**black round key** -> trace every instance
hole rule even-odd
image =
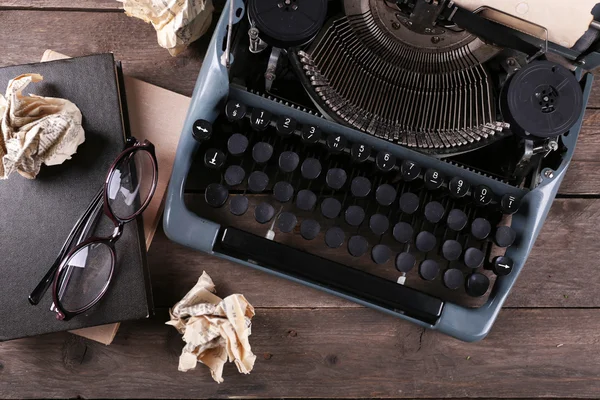
[[[454,240],[446,240],[442,246],[442,253],[444,258],[449,261],[455,261],[459,259],[462,253],[462,245],[458,241]]]
[[[306,211],[311,211],[314,207],[316,203],[317,197],[311,190],[303,189],[298,192],[296,199],[296,206],[300,209]]]
[[[419,274],[421,278],[428,281],[432,281],[436,278],[439,273],[440,268],[437,261],[430,259],[422,261],[419,267]]]
[[[489,221],[484,218],[476,218],[471,225],[471,233],[475,238],[479,240],[483,240],[487,238],[491,232],[491,225]]]
[[[346,138],[341,135],[333,134],[328,136],[326,142],[326,146],[329,151],[333,153],[339,153],[344,150],[344,149],[347,145],[347,141]]]
[[[274,217],[275,213],[275,209],[269,203],[263,202],[256,206],[254,214],[255,220],[261,224],[265,224],[269,222]]]
[[[269,180],[267,175],[261,171],[255,171],[250,174],[248,181],[248,186],[250,190],[255,193],[259,193],[264,191],[268,184]]]
[[[341,211],[342,206],[339,200],[332,198],[326,198],[321,204],[321,212],[324,217],[331,219],[337,218]]]
[[[369,226],[372,232],[376,235],[383,235],[389,228],[389,221],[387,217],[381,214],[375,214],[370,217]]]
[[[395,262],[395,266],[397,270],[404,273],[408,273],[414,267],[416,263],[416,259],[414,255],[410,253],[401,253],[397,255]]]
[[[459,177],[455,177],[450,180],[449,186],[449,190],[451,195],[456,198],[461,198],[467,195],[470,187],[469,183],[463,179]]]
[[[449,268],[444,272],[443,277],[443,283],[448,289],[455,290],[461,287],[464,281],[464,277],[462,271],[456,268]]]
[[[392,255],[391,249],[387,246],[382,244],[379,244],[374,246],[371,252],[372,261],[379,265],[386,264],[384,263],[388,262]]]
[[[493,259],[492,265],[492,269],[494,273],[498,276],[504,276],[509,275],[512,271],[514,264],[513,260],[509,257],[505,256],[498,256]]]
[[[458,232],[464,229],[468,221],[468,217],[462,210],[456,209],[452,209],[449,213],[447,219],[447,223],[449,228],[454,231]]]
[[[276,200],[282,203],[288,202],[293,198],[294,190],[291,184],[287,182],[280,181],[275,184],[273,188],[274,196]]]
[[[512,215],[513,214],[517,212],[520,206],[521,202],[522,201],[515,196],[507,194],[506,194],[502,197],[501,202],[501,209],[504,214]]]
[[[223,165],[225,161],[225,154],[219,150],[212,148],[207,150],[204,156],[204,162],[207,167],[213,169],[220,169]]]
[[[376,164],[379,169],[383,172],[387,172],[391,171],[396,164],[396,157],[390,153],[385,151],[382,151],[377,154],[376,159]]]
[[[372,150],[370,146],[364,145],[363,144],[355,143],[351,148],[351,156],[352,160],[358,163],[363,163],[361,162],[367,161],[371,154]]]
[[[296,216],[292,213],[288,212],[281,212],[277,219],[277,226],[280,231],[284,233],[291,233],[297,224],[297,220]]]
[[[359,206],[351,205],[345,212],[345,221],[350,225],[356,227],[360,225],[363,221],[365,217],[365,212],[363,208]]]
[[[503,248],[510,247],[514,242],[516,238],[516,233],[511,227],[505,226],[501,226],[497,228],[495,235],[495,242],[498,246]]]
[[[192,135],[194,139],[200,142],[210,139],[212,132],[212,124],[206,120],[200,119],[194,122],[192,129]]]
[[[424,253],[428,253],[434,249],[437,243],[435,236],[430,232],[426,231],[422,231],[417,235],[415,243],[418,250]]]
[[[261,164],[265,163],[269,161],[273,154],[273,147],[268,143],[264,142],[260,142],[255,144],[252,150],[252,156],[255,162]]]
[[[419,177],[421,171],[421,167],[417,165],[417,164],[413,162],[408,160],[404,160],[401,165],[401,174],[404,180],[408,182],[412,182]]]
[[[436,190],[441,188],[444,182],[444,176],[438,171],[434,169],[428,169],[425,174],[424,179],[425,187],[429,190]]]
[[[392,204],[396,198],[397,194],[396,190],[389,184],[382,184],[377,188],[375,193],[377,202],[382,206],[386,207]]]
[[[250,117],[250,121],[252,128],[258,131],[263,131],[269,126],[271,118],[271,113],[265,110],[259,108],[255,108],[252,112]]]
[[[368,196],[371,190],[371,183],[369,179],[365,177],[359,176],[361,177],[356,177],[352,180],[351,185],[351,193],[356,197],[362,198]]]
[[[437,201],[433,201],[428,203],[425,207],[424,212],[426,219],[430,222],[436,224],[443,218],[445,211],[444,207]]]
[[[346,182],[347,178],[347,174],[346,171],[340,168],[333,168],[328,170],[326,177],[326,182],[329,187],[335,190],[341,189]]]
[[[406,192],[401,195],[399,202],[400,210],[404,213],[410,215],[416,212],[419,207],[419,198],[415,193]]]
[[[320,231],[320,224],[316,221],[312,219],[308,219],[301,222],[300,231],[302,237],[307,240],[311,240],[315,239],[318,235]]]
[[[318,159],[312,158],[308,158],[304,160],[301,166],[301,172],[303,177],[310,180],[318,178],[320,174],[322,169],[321,164]]]
[[[240,133],[235,133],[228,139],[227,146],[229,153],[235,156],[242,155],[246,150],[248,146],[248,138]]]
[[[469,275],[466,281],[466,286],[465,284],[466,291],[469,296],[476,297],[480,297],[484,295],[487,291],[489,287],[490,282],[488,277],[480,273],[474,273]]]
[[[247,211],[249,203],[248,197],[241,195],[238,196],[232,197],[232,198],[229,205],[231,214],[238,216],[244,215],[246,211]]]
[[[482,206],[486,206],[490,204],[493,199],[493,195],[491,189],[484,185],[480,185],[475,188],[473,192],[473,198],[476,205]]]
[[[230,165],[226,170],[224,176],[225,182],[230,186],[234,186],[238,185],[242,183],[245,177],[245,172],[243,168],[238,165]]]
[[[297,153],[290,151],[285,151],[280,154],[278,161],[278,165],[282,172],[289,173],[293,172],[297,168],[299,164],[299,156]]]
[[[279,134],[284,136],[288,136],[292,134],[295,130],[297,126],[296,120],[290,117],[281,115],[277,121],[276,128]]]
[[[412,238],[414,232],[412,226],[405,222],[398,222],[393,229],[393,235],[396,240],[400,243],[406,244],[410,242]]]
[[[305,125],[302,129],[301,137],[303,142],[307,144],[313,144],[317,143],[320,139],[322,134],[320,129],[318,126],[310,125]]]
[[[485,255],[481,250],[473,247],[469,247],[464,254],[464,263],[468,268],[476,269],[480,267],[483,263]]]
[[[245,116],[247,111],[247,107],[242,103],[234,100],[230,100],[227,104],[225,110],[225,114],[229,121],[236,121],[241,120]]]
[[[223,186],[223,185],[215,183],[211,183],[206,189],[205,194],[205,200],[211,207],[218,208],[223,206],[227,200],[229,193],[228,189]]]
[[[345,234],[343,230],[339,227],[333,227],[328,229],[325,235],[325,241],[326,245],[330,248],[337,248],[341,247],[344,242],[345,238]]]
[[[369,246],[367,241],[364,237],[359,235],[355,235],[350,238],[348,242],[348,253],[355,257],[360,257],[364,255],[367,251]]]

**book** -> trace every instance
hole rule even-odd
[[[131,134],[139,140],[149,139],[155,145],[159,168],[158,185],[153,199],[143,215],[144,233],[148,250],[161,218],[166,191],[174,162],[177,146],[191,98],[125,75],[124,80],[129,126]],[[119,328],[119,323],[75,330],[70,332],[89,339],[108,345],[112,342]],[[42,57],[42,61],[49,61],[68,58],[70,57],[48,49]]]
[[[122,92],[119,82],[120,70],[111,53],[71,59],[0,68],[0,88],[5,88],[10,79],[25,73],[39,73],[44,77],[44,81],[27,86],[26,92],[44,96],[65,98],[77,105],[82,113],[86,139],[71,159],[58,166],[44,166],[35,180],[29,180],[15,174],[0,184],[0,267],[3,277],[0,283],[0,340],[5,340],[148,317],[152,312],[151,290],[146,261],[142,219],[138,218],[125,226],[123,234],[116,245],[117,259],[113,280],[104,298],[89,311],[68,321],[59,321],[51,310],[52,297],[49,291],[38,306],[31,306],[27,297],[52,264],[69,232],[104,182],[109,167],[123,148],[126,134],[122,111]]]

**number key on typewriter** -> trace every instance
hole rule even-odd
[[[333,153],[338,153],[342,152],[347,145],[347,140],[341,135],[331,134],[333,135],[328,136],[328,137],[326,141],[326,146],[329,151]]]
[[[258,131],[263,131],[269,126],[271,118],[271,113],[265,110],[258,108],[254,108],[251,114],[250,121],[252,128]]]
[[[195,140],[201,142],[210,139],[212,132],[212,124],[206,120],[200,119],[194,122],[192,129],[192,134]]]
[[[320,140],[321,136],[321,131],[319,127],[318,126],[310,125],[305,125],[302,129],[301,137],[302,141],[306,144],[314,144],[318,142]]]
[[[476,187],[473,193],[473,197],[476,204],[480,206],[486,206],[492,202],[493,198],[492,192],[490,188],[484,185],[481,185]]]
[[[356,143],[352,145],[351,152],[351,156],[352,160],[356,162],[361,163],[369,159],[370,156],[372,151],[371,147],[366,145]]]
[[[466,196],[469,190],[470,186],[465,180],[459,177],[455,177],[450,181],[449,186],[450,194],[456,198],[462,198]]]
[[[242,120],[246,114],[247,110],[246,106],[242,103],[235,100],[230,100],[227,104],[225,109],[225,113],[228,120],[232,122]]]
[[[208,168],[215,169],[220,169],[225,162],[225,154],[219,150],[212,148],[205,153],[204,158],[204,163]]]
[[[521,201],[517,197],[507,194],[506,194],[502,197],[501,202],[501,209],[504,214],[512,215],[513,214],[517,212],[520,206]]]
[[[379,169],[383,172],[388,172],[392,170],[396,164],[396,160],[395,156],[390,153],[385,151],[382,151],[377,154],[376,159],[376,164]]]
[[[407,182],[411,182],[418,178],[422,169],[414,162],[408,160],[404,160],[401,165],[401,172],[403,179]]]
[[[293,118],[286,116],[279,116],[276,124],[276,128],[278,133],[283,136],[288,136],[292,134],[295,130],[297,126],[297,122]]]
[[[436,190],[442,187],[444,182],[444,178],[442,174],[438,171],[434,169],[428,169],[425,174],[424,180],[426,188],[430,190]]]

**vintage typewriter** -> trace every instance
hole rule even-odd
[[[225,6],[204,60],[180,141],[167,198],[164,225],[167,235],[173,240],[196,249],[314,287],[468,341],[480,340],[488,333],[533,246],[573,154],[593,78],[585,69],[598,64],[596,23],[575,43],[553,43],[551,29],[491,7],[472,8],[472,1],[414,0],[230,0]],[[185,192],[203,192],[202,204],[187,202]]]

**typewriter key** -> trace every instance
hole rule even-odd
[[[271,113],[265,110],[259,108],[255,108],[251,114],[250,120],[251,126],[254,130],[261,131],[265,130],[269,126],[271,117]]]
[[[321,131],[319,127],[318,126],[310,125],[305,125],[302,129],[301,137],[302,141],[306,144],[314,144],[318,142],[320,140],[321,136]]]
[[[406,273],[413,269],[416,263],[416,259],[414,255],[410,253],[405,252],[397,255],[395,262],[395,266],[397,270],[401,272]]]
[[[279,216],[277,220],[277,226],[280,231],[284,233],[291,233],[297,224],[297,219],[295,215],[289,212],[282,212]]]
[[[419,207],[419,199],[417,195],[413,193],[407,192],[401,195],[399,202],[400,210],[404,213],[411,215],[416,212]]]
[[[352,160],[356,162],[361,163],[367,160],[370,156],[372,151],[371,147],[366,145],[356,143],[352,145],[351,152],[351,156]]]
[[[483,218],[476,218],[471,225],[471,233],[476,239],[483,240],[487,238],[491,232],[491,225],[489,221]]]
[[[479,268],[483,263],[485,255],[481,250],[473,247],[469,247],[465,252],[464,257],[464,262],[466,266],[470,268],[475,269]]]
[[[449,268],[444,272],[443,277],[443,283],[448,289],[455,290],[461,287],[464,281],[464,277],[462,271],[456,268]]]
[[[306,179],[312,180],[318,178],[321,172],[322,168],[321,164],[318,159],[312,158],[306,158],[302,164],[301,169],[302,176]]]
[[[445,211],[444,207],[437,201],[433,201],[428,203],[425,207],[424,212],[426,218],[430,223],[436,224],[443,218]]]
[[[226,157],[224,153],[216,149],[212,148],[207,150],[204,156],[204,163],[208,168],[215,169],[220,169],[225,162]]]
[[[205,200],[211,207],[218,208],[223,206],[227,200],[229,193],[227,189],[223,185],[214,183],[207,186],[205,193]]]
[[[224,176],[225,182],[230,186],[234,186],[238,185],[242,183],[245,177],[245,172],[243,168],[237,165],[230,165],[226,170]]]
[[[259,193],[264,191],[267,186],[269,181],[268,176],[264,173],[260,171],[255,171],[250,174],[248,181],[248,186],[250,190],[255,193]]]
[[[317,197],[311,190],[303,189],[298,192],[296,200],[296,206],[300,209],[304,211],[311,211],[314,207],[316,203]]]
[[[282,203],[286,203],[292,199],[294,192],[292,185],[287,182],[280,181],[275,184],[273,190],[275,199]]]
[[[371,254],[372,259],[376,264],[380,265],[384,264],[389,261],[392,255],[391,249],[387,246],[382,244],[378,244],[373,247]]]
[[[337,218],[341,210],[342,206],[340,202],[336,199],[332,198],[326,198],[321,204],[321,212],[324,217],[331,219]]]
[[[455,177],[450,181],[449,186],[450,194],[456,198],[461,198],[467,195],[469,190],[470,186],[466,181],[459,177]]]
[[[337,248],[341,247],[345,239],[345,233],[341,228],[337,227],[333,227],[328,229],[325,235],[325,241],[326,245],[330,248]]]
[[[365,212],[363,208],[359,206],[351,205],[345,212],[345,221],[350,225],[356,227],[362,224],[365,217]]]
[[[299,157],[297,153],[290,151],[283,151],[280,155],[278,162],[279,167],[282,172],[289,173],[293,172],[299,164]]]
[[[242,195],[237,196],[233,197],[232,198],[229,205],[231,214],[235,215],[236,216],[240,216],[244,214],[247,210],[248,209],[249,201],[247,197]]]
[[[476,205],[483,206],[490,204],[493,198],[492,192],[490,188],[484,185],[481,185],[476,187],[473,193],[473,197]]]
[[[337,190],[341,189],[345,183],[347,179],[347,175],[346,171],[340,168],[333,168],[328,170],[326,177],[326,182],[328,186],[332,189]]]
[[[492,269],[494,273],[498,276],[505,276],[510,274],[514,266],[514,262],[511,258],[504,256],[495,257],[492,263]]]
[[[426,188],[430,190],[436,190],[442,187],[444,182],[444,178],[442,174],[438,171],[434,169],[428,169],[425,174],[424,180]]]
[[[395,201],[397,194],[396,190],[392,186],[388,184],[382,184],[377,188],[376,193],[376,199],[378,203],[382,206],[386,207],[391,205]]]
[[[432,281],[436,278],[439,273],[440,267],[436,260],[428,259],[420,263],[419,269],[419,274],[421,278],[428,281]]]
[[[237,121],[243,119],[246,114],[247,110],[246,106],[242,103],[234,100],[230,100],[227,104],[225,109],[225,113],[228,120],[232,122]]]
[[[376,164],[379,169],[383,172],[388,172],[392,170],[396,164],[396,160],[395,156],[390,153],[385,151],[382,151],[377,154],[376,159]]]
[[[301,235],[304,239],[308,240],[312,240],[316,238],[320,231],[320,224],[316,221],[312,219],[307,219],[302,222],[300,228]]]
[[[418,250],[424,253],[428,253],[434,249],[437,243],[436,237],[430,232],[426,231],[422,231],[417,235],[415,243]]]
[[[382,235],[388,230],[389,226],[389,221],[387,217],[381,214],[375,214],[371,216],[369,222],[369,226],[372,232],[376,235]]]
[[[512,195],[506,194],[502,197],[501,202],[501,209],[504,214],[512,215],[513,214],[517,212],[520,206],[521,200],[516,197]]]
[[[234,133],[229,139],[227,143],[228,150],[231,155],[237,156],[242,155],[246,150],[248,146],[248,138],[240,133]]]
[[[448,261],[455,261],[459,259],[462,253],[462,245],[458,241],[454,240],[446,240],[442,247],[442,253],[444,258]]]
[[[352,180],[351,187],[351,193],[356,197],[362,198],[368,196],[371,190],[371,183],[369,179],[365,177],[356,177]]]
[[[342,152],[347,145],[347,140],[341,135],[331,134],[333,135],[328,136],[328,137],[326,141],[326,146],[329,151],[333,153],[338,153]]]
[[[290,117],[284,116],[279,116],[276,126],[277,131],[280,135],[285,136],[289,136],[295,131],[297,124],[296,120]]]
[[[210,139],[212,132],[212,124],[206,120],[200,119],[194,122],[192,129],[192,134],[195,140],[201,142]]]
[[[495,235],[495,242],[499,247],[506,248],[511,246],[514,242],[516,238],[516,233],[511,227],[505,226],[501,226],[497,228]]]
[[[454,231],[458,232],[465,228],[468,221],[468,217],[462,210],[456,209],[452,209],[449,213],[447,219],[447,224],[450,229]]]
[[[393,235],[395,239],[400,243],[406,244],[410,242],[412,238],[414,232],[412,226],[405,222],[399,222],[394,226],[393,231]]]
[[[355,235],[350,238],[348,244],[348,251],[352,256],[357,257],[361,257],[367,252],[368,248],[368,242],[364,237],[359,235]]]
[[[264,202],[256,206],[254,216],[255,216],[255,220],[261,224],[265,224],[269,222],[273,218],[275,214],[275,209],[269,204]]]
[[[273,154],[273,147],[268,143],[264,142],[260,142],[255,144],[252,150],[252,156],[255,162],[260,163],[258,164],[263,164],[269,161]]]
[[[480,273],[474,273],[469,275],[466,281],[466,290],[467,294],[473,297],[480,297],[484,295],[487,291],[489,287],[490,282],[488,277]]]
[[[422,169],[414,162],[407,160],[403,160],[401,167],[401,172],[403,179],[407,182],[411,182],[418,178]]]

